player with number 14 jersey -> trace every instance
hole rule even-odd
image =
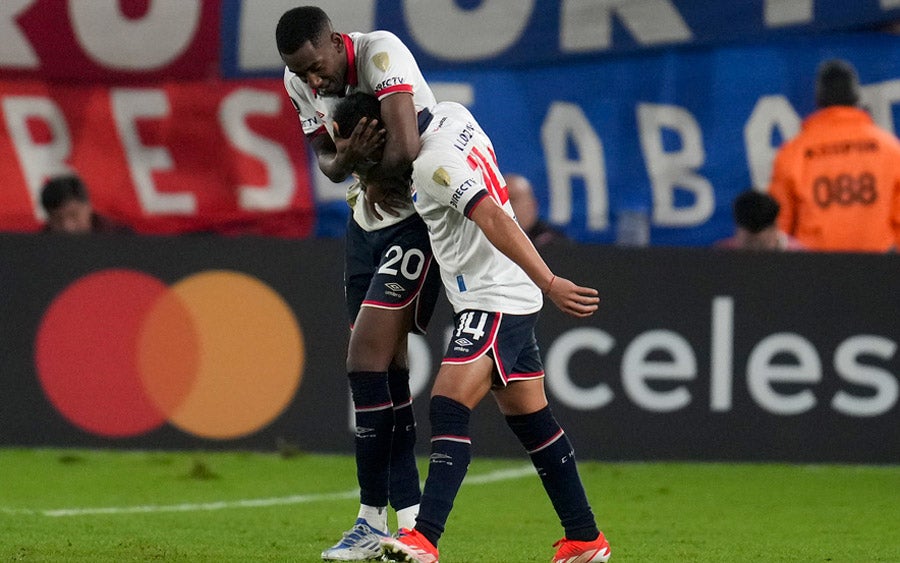
[[[473,309],[523,315],[538,312],[543,304],[541,291],[523,270],[488,240],[481,228],[469,218],[471,212],[487,198],[492,198],[510,217],[514,215],[491,141],[465,107],[451,102],[442,102],[434,108],[434,119],[422,135],[422,147],[413,167],[413,199],[416,210],[423,218],[428,228],[435,257],[440,264],[445,290],[455,312]]]

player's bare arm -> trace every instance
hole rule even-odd
[[[375,207],[376,202],[386,212],[396,216],[395,203],[386,198],[388,190],[382,185],[385,178],[401,178],[405,176],[412,163],[418,155],[420,147],[420,138],[418,128],[417,114],[412,95],[404,92],[399,92],[381,99],[380,106],[382,123],[387,132],[383,155],[379,163],[367,173],[367,189],[365,202],[371,213],[378,219],[384,218]]]
[[[379,124],[377,120],[362,118],[348,138],[341,138],[337,133],[333,141],[330,135],[322,133],[313,138],[311,144],[317,156],[319,167],[328,178],[335,182],[340,182],[347,178],[359,165],[369,159],[374,157],[384,143],[385,137],[385,131]],[[336,123],[334,132],[338,133]]]
[[[580,317],[590,316],[598,309],[599,297],[596,289],[579,286],[567,279],[554,275],[526,235],[512,217],[511,217],[489,197],[485,197],[473,210],[470,217],[478,225],[490,242],[520,267],[551,300],[562,311],[573,316]]]

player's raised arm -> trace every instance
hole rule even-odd
[[[511,217],[489,197],[484,197],[470,214],[470,218],[478,225],[490,242],[520,267],[551,300],[562,311],[577,317],[591,316],[598,308],[599,298],[597,289],[579,286],[567,279],[555,276],[526,235],[512,217]]]
[[[379,167],[385,176],[403,176],[418,155],[421,145],[417,119],[417,114],[412,95],[404,92],[400,92],[383,98],[380,103],[380,109],[383,125],[387,132],[387,137],[383,155]]]
[[[382,99],[380,103],[380,115],[382,123],[387,133],[382,157],[379,163],[367,172],[367,192],[365,201],[371,213],[378,218],[382,218],[375,206],[377,202],[387,213],[396,214],[382,180],[387,178],[394,181],[405,176],[412,163],[418,155],[421,143],[418,128],[417,114],[412,95],[404,92],[398,92]]]

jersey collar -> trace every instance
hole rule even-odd
[[[346,34],[342,34],[346,53],[347,61],[346,84],[347,87],[354,87],[358,85],[358,77],[355,58],[355,49],[354,44],[350,36]]]
[[[420,136],[424,133],[432,121],[433,119],[433,114],[428,108],[424,108],[417,114],[418,130]]]

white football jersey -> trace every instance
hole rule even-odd
[[[413,166],[413,199],[415,207],[427,225],[434,254],[439,264],[446,292],[455,312],[472,309],[513,314],[529,314],[541,310],[543,303],[542,293],[521,268],[494,246],[475,222],[468,218],[475,206],[494,204],[484,198],[491,198],[508,214],[514,217],[504,180],[499,170],[491,141],[465,107],[453,102],[442,102],[433,108],[434,118],[423,134],[421,151]]]
[[[374,95],[380,100],[395,93],[402,92],[412,93],[416,112],[432,108],[436,103],[434,95],[424,78],[411,52],[394,34],[386,31],[376,31],[369,33],[352,33],[343,35],[348,62],[348,73],[345,95],[359,91]],[[284,76],[285,87],[299,115],[303,131],[308,136],[327,132],[333,139],[333,111],[342,98],[334,96],[320,96],[285,67]],[[348,191],[347,200],[353,210],[354,218],[363,229],[372,231],[396,224],[414,213],[412,206],[400,210],[399,218],[382,211],[383,218],[381,222],[367,212],[358,183],[354,183]]]

